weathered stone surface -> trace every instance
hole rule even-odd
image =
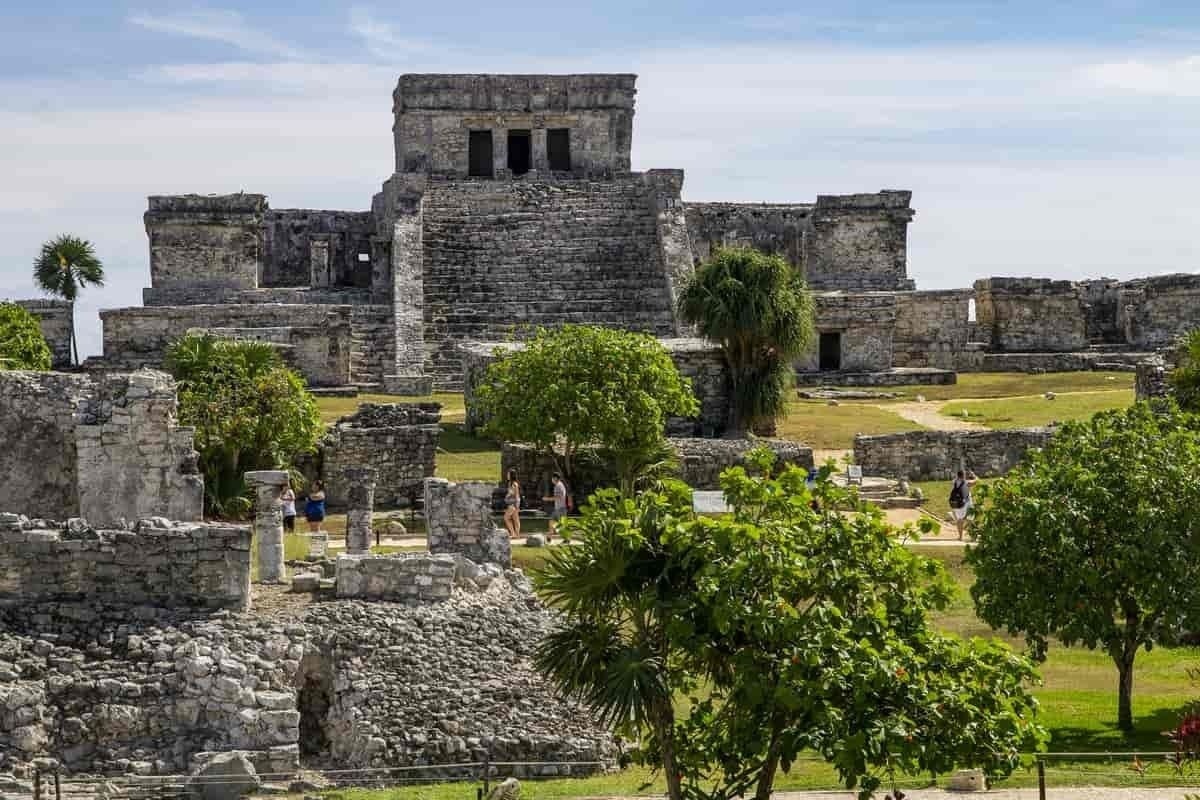
[[[258,581],[265,583],[281,583],[286,577],[284,559],[283,526],[281,493],[290,480],[288,472],[279,470],[247,471],[244,476],[245,484],[255,492],[254,531],[258,541],[259,555],[259,565]]]
[[[719,476],[724,470],[734,466],[745,466],[747,453],[756,448],[765,447],[776,455],[776,468],[795,466],[805,469],[813,467],[812,449],[799,443],[781,439],[717,439],[673,438],[669,441],[677,453],[680,464],[678,477],[693,488],[707,490],[720,488]]]
[[[1169,396],[1171,392],[1170,385],[1168,381],[1169,371],[1168,365],[1162,356],[1152,356],[1136,365],[1135,382],[1135,398],[1139,401]]]
[[[36,517],[84,517],[98,526],[111,526],[145,517],[162,516],[180,520],[199,520],[202,512],[203,481],[198,472],[192,429],[177,426],[174,382],[164,373],[146,371],[129,374],[114,373],[98,375],[9,371],[0,373],[0,433],[5,443],[7,457],[0,459],[0,476],[13,511]]]
[[[329,505],[335,508],[347,508],[349,484],[344,479],[345,469],[368,465],[377,471],[373,501],[383,508],[392,508],[420,493],[423,479],[433,476],[440,433],[440,405],[433,403],[409,404],[384,404],[362,403],[355,413],[337,420],[320,444],[317,472],[325,482]]]
[[[454,554],[400,553],[387,555],[345,554],[336,559],[337,597],[403,602],[413,604],[439,602],[449,599],[454,587],[458,566]]]
[[[192,795],[203,800],[236,800],[257,790],[263,784],[252,763],[244,754],[236,752],[215,754],[202,766],[195,771],[188,785]]]
[[[967,469],[982,477],[1003,475],[1019,462],[1027,450],[1044,446],[1054,432],[1052,428],[1032,428],[989,431],[915,431],[905,433],[854,437],[854,463],[862,466],[864,474],[921,481],[930,480],[950,480],[959,469]]]
[[[988,339],[994,349],[1004,351],[1072,351],[1085,349],[1088,342],[1083,303],[1079,286],[1068,281],[1033,278],[989,278],[974,282],[979,331],[990,332]]]
[[[478,563],[495,563],[507,568],[511,566],[511,546],[506,531],[496,525],[491,515],[490,501],[493,485],[486,483],[453,483],[445,479],[429,478],[424,483],[424,509],[430,553],[459,553]]]
[[[374,492],[378,473],[373,467],[347,467],[343,472],[343,477],[347,487],[347,516],[346,549],[348,554],[363,554],[368,552],[372,544],[372,517],[374,505]]]
[[[51,351],[51,368],[58,369],[69,367],[73,360],[71,343],[74,320],[74,303],[69,301],[44,299],[14,300],[14,302],[37,318],[43,335]]]
[[[1200,275],[1178,274],[1158,276],[1131,281],[1120,285],[1117,290],[1117,326],[1123,334],[1124,342],[1135,347],[1147,349],[1169,346],[1176,338],[1200,326]]]

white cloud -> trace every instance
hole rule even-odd
[[[130,16],[128,21],[148,30],[227,44],[248,53],[290,59],[304,58],[302,51],[269,34],[251,27],[239,12],[225,10],[199,10],[185,13],[166,15],[158,15],[143,13]]]
[[[1200,55],[1191,55],[1185,57],[1170,59],[1131,59],[1093,64],[1083,69],[1083,76],[1097,87],[1140,93],[1180,97],[1200,97]]]
[[[379,59],[392,62],[409,60],[416,56],[424,56],[439,50],[443,52],[447,50],[424,38],[404,35],[398,31],[395,25],[378,20],[371,12],[364,8],[357,6],[351,9],[349,31],[361,39],[370,54]]]

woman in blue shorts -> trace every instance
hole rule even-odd
[[[325,517],[325,503],[326,497],[323,484],[320,480],[315,480],[312,485],[308,494],[305,509],[305,516],[309,526],[309,533],[315,533],[321,531],[321,525]]]

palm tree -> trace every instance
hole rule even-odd
[[[104,282],[104,270],[90,242],[66,233],[44,244],[34,266],[35,281],[42,290],[71,302],[75,301],[81,288],[86,285],[102,286]],[[72,324],[71,343],[74,363],[79,363],[74,329]]]
[[[718,250],[711,259],[700,266],[679,297],[679,309],[683,318],[696,326],[701,335],[722,345],[731,383],[730,423],[725,436],[740,439],[750,430],[772,421],[786,410],[787,391],[793,381],[793,361],[809,347],[814,337],[814,303],[800,274],[781,256],[765,254],[752,248],[727,248]]]

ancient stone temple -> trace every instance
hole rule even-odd
[[[620,75],[402,75],[393,95],[395,168],[366,211],[272,209],[263,194],[154,196],[144,218],[149,241],[151,286],[144,291],[144,307],[102,311],[105,365],[127,368],[158,364],[169,342],[190,331],[271,342],[315,385],[365,384],[403,393],[463,385],[460,343],[509,339],[522,326],[585,322],[673,336],[684,332],[674,310],[676,292],[697,261],[721,245],[750,244],[783,254],[804,268],[814,289],[835,291],[892,291],[913,289],[906,270],[906,229],[911,216],[908,191],[818,198],[814,204],[774,205],[681,202],[682,170],[631,171],[636,76]]]

